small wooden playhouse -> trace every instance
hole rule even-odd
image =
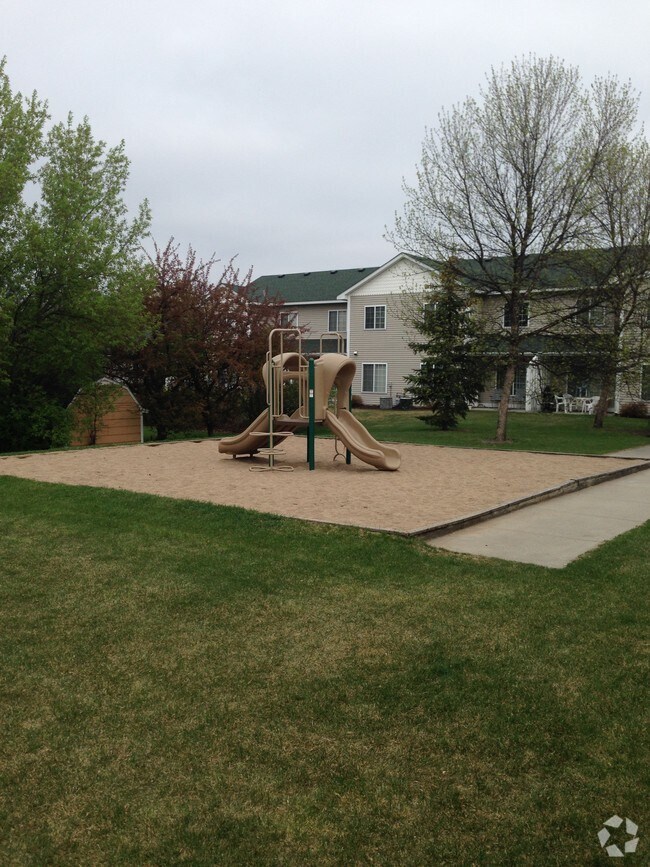
[[[96,382],[92,391],[94,399],[82,390],[75,396],[70,405],[73,416],[73,431],[71,439],[71,446],[105,445],[137,443],[143,443],[143,415],[145,411],[127,386],[110,378],[102,378]],[[104,397],[96,397],[104,392]]]

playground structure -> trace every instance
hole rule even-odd
[[[397,448],[376,441],[350,411],[350,391],[356,368],[354,360],[341,353],[342,337],[339,333],[324,333],[320,339],[320,351],[316,357],[302,355],[301,331],[295,328],[273,329],[269,336],[269,347],[262,373],[266,388],[267,408],[239,435],[222,439],[219,444],[219,452],[236,456],[260,454],[269,458],[267,466],[250,467],[255,471],[281,470],[291,471],[294,467],[276,462],[276,458],[283,456],[282,442],[301,427],[307,431],[307,462],[311,471],[315,468],[315,428],[317,424],[327,427],[344,446],[346,463],[350,464],[352,455],[378,469],[394,471],[399,468],[401,458]],[[298,382],[299,407],[289,415],[285,414],[285,385],[290,382]],[[322,352],[324,340],[337,340],[338,352]],[[297,344],[297,351],[285,351],[285,343],[290,336],[291,342]],[[330,405],[330,396],[335,392],[334,401]]]

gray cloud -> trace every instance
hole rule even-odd
[[[487,70],[523,53],[554,54],[580,67],[585,80],[611,71],[643,91],[650,73],[646,42],[650,26],[650,7],[645,0],[564,0],[532,5],[510,0],[462,0],[453,4],[420,0],[305,0],[227,3],[222,0],[134,0],[101,5],[75,0],[5,0],[1,24],[2,44],[14,88],[47,97],[54,120],[88,114],[96,134],[113,144],[124,137],[132,166],[128,197],[133,206],[146,195],[153,206],[153,236],[163,245],[172,234],[183,246],[191,242],[203,258],[215,253],[226,260],[236,253],[243,268],[253,265],[256,274],[376,265],[394,253],[383,239],[383,229],[402,206],[401,178],[412,176],[426,125],[435,126],[438,111],[476,92]],[[642,93],[641,117],[650,122],[650,93]]]

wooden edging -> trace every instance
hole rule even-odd
[[[650,460],[638,458],[639,463],[606,472],[572,480],[536,493],[522,497],[483,511],[470,514],[463,517],[401,534],[410,537],[424,537],[431,539],[513,512],[531,505],[591,487],[609,481],[639,472],[650,470]]]

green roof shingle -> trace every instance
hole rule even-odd
[[[334,301],[339,294],[350,288],[376,271],[377,267],[360,268],[261,276],[254,280],[251,285],[252,290],[261,294],[266,291],[271,297],[279,297],[286,303],[329,302]]]

